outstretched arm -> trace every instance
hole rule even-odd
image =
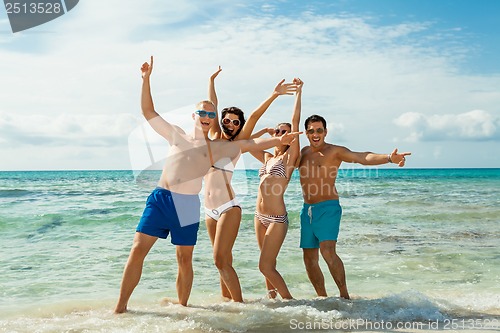
[[[239,146],[242,153],[252,151],[264,150],[281,144],[286,145],[290,144],[296,140],[298,140],[298,136],[304,132],[293,132],[291,133],[287,133],[279,137],[275,137],[263,139],[258,138],[256,139],[238,140],[233,142]]]
[[[220,65],[217,71],[213,73],[209,79],[208,90],[208,96],[209,100],[213,102],[215,106],[217,115],[215,119],[214,124],[211,128],[209,132],[211,138],[216,139],[220,138],[221,132],[221,128],[219,123],[218,108],[218,100],[215,88],[215,79],[222,70]]]
[[[343,146],[339,154],[340,158],[345,162],[352,163],[359,163],[363,165],[379,165],[383,164],[392,163],[398,164],[399,167],[403,167],[405,164],[405,156],[411,155],[411,152],[398,153],[397,147],[391,154],[378,154],[370,152],[353,152]]]
[[[142,86],[141,101],[141,108],[144,116],[148,122],[156,132],[168,140],[171,145],[175,144],[176,139],[184,132],[179,128],[171,124],[162,118],[155,110],[150,87],[150,78],[153,67],[153,56],[151,56],[150,65],[146,62],[142,65],[141,69],[143,82]]]
[[[269,107],[276,98],[281,95],[292,95],[296,89],[296,85],[293,83],[284,83],[285,79],[284,79],[278,83],[273,92],[257,109],[255,109],[249,117],[238,136],[238,139],[248,139],[253,131],[257,122],[264,113]]]

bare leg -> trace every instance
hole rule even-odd
[[[257,218],[254,218],[254,226],[258,245],[260,250],[262,251],[262,247],[264,242],[265,234],[267,230],[260,222]],[[265,279],[265,283],[267,292],[267,296],[272,299],[276,298],[277,294],[277,291],[274,285],[266,278]]]
[[[303,256],[304,262],[308,276],[318,296],[327,296],[325,287],[325,283],[323,274],[319,265],[319,249],[311,249],[303,248]]]
[[[216,233],[217,225],[217,221],[206,215],[205,217],[206,225],[209,236],[212,246],[213,248],[214,246],[214,242]],[[220,277],[220,281],[221,291],[223,297],[229,299],[231,299],[231,295],[228,288],[227,287],[222,279],[222,277]],[[231,253],[230,263],[232,266],[232,255]]]
[[[176,246],[176,253],[178,265],[178,274],[176,282],[176,286],[178,295],[179,303],[182,305],[187,306],[187,304],[190,294],[192,288],[193,280],[192,253],[193,255],[194,246]]]
[[[276,288],[283,299],[293,299],[282,276],[276,269],[277,259],[280,249],[287,233],[288,225],[284,223],[271,223],[267,229],[264,237],[259,264],[259,268],[269,282]]]
[[[222,214],[217,223],[216,234],[214,240],[214,258],[215,264],[219,271],[221,277],[224,283],[227,287],[230,293],[232,300],[236,302],[243,302],[242,294],[239,279],[232,265],[232,249],[237,236],[241,218],[241,210],[239,207],[235,207],[228,210]]]
[[[157,237],[150,236],[139,232],[136,232],[131,250],[124,271],[121,284],[119,298],[114,311],[116,313],[122,313],[127,311],[127,307],[128,301],[133,291],[139,282],[141,277],[144,260],[146,256],[157,239]]]
[[[329,270],[340,292],[340,297],[347,299],[350,299],[346,283],[345,271],[344,266],[342,261],[336,252],[336,241],[324,241],[320,243],[320,249],[321,253],[329,268]]]

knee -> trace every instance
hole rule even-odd
[[[324,260],[328,263],[330,263],[336,260],[338,257],[335,250],[330,248],[325,248],[327,249],[321,249],[321,254]]]
[[[259,269],[261,273],[265,276],[267,276],[272,272],[275,270],[275,265],[272,264],[272,263],[264,261],[260,260],[262,261],[259,261]]]
[[[188,266],[192,264],[192,254],[182,253],[177,253],[177,261],[179,266]]]
[[[306,268],[318,266],[319,265],[319,261],[317,256],[314,256],[304,255],[303,259],[305,264]]]
[[[228,266],[230,266],[230,263],[228,259],[224,256],[220,254],[215,254],[214,257],[214,263],[217,268],[217,269],[222,270],[226,268]]]
[[[148,252],[148,250],[142,246],[141,245],[140,243],[134,243],[132,246],[130,253],[129,260],[134,261],[140,261],[144,260]]]

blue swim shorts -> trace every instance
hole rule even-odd
[[[339,203],[339,200],[329,200],[313,204],[304,204],[300,214],[301,226],[301,231],[300,248],[319,248],[319,243],[325,241],[330,240],[337,241],[342,213],[342,209]]]
[[[136,230],[137,231],[152,236],[166,239],[169,234],[171,235],[171,243],[177,245],[192,246],[196,244],[200,218],[200,200],[198,195],[188,195],[175,193],[160,187],[156,187],[149,196],[146,202],[146,206]]]

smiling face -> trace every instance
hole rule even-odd
[[[215,114],[215,108],[213,104],[212,103],[204,102],[200,102],[197,106],[198,110],[196,113],[193,113],[193,118],[195,121],[195,126],[201,126],[203,133],[207,133],[214,124],[215,120],[215,117],[213,118],[210,117],[210,114],[213,113]],[[206,113],[200,112],[198,111],[206,111],[204,112]]]
[[[241,121],[239,116],[235,114],[229,112],[225,114],[224,118],[222,118],[221,122],[224,127],[225,127],[226,131],[223,132],[227,136],[231,136],[236,134],[241,127]]]
[[[327,134],[327,130],[324,127],[323,123],[320,121],[317,121],[313,122],[309,122],[307,127],[306,130],[306,135],[310,143],[311,147],[317,148],[322,146],[325,142],[325,138]]]

